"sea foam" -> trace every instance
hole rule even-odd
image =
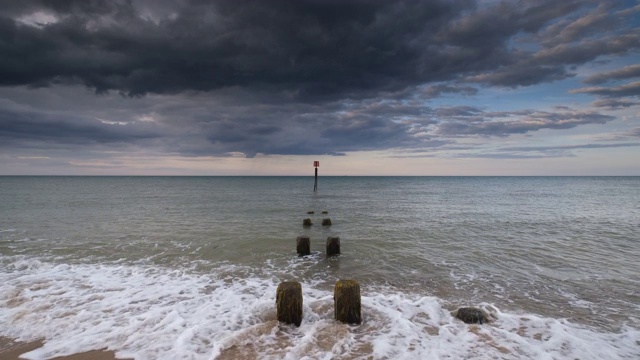
[[[139,359],[303,359],[359,358],[389,359],[459,358],[490,359],[636,359],[640,357],[640,330],[626,326],[616,333],[602,332],[560,319],[546,318],[532,314],[503,312],[491,304],[477,304],[496,318],[492,323],[483,325],[466,325],[450,315],[453,305],[419,291],[404,293],[388,287],[364,287],[362,300],[364,323],[357,327],[333,321],[333,293],[317,283],[303,283],[304,317],[300,328],[277,323],[275,311],[275,293],[279,279],[246,267],[225,264],[206,274],[158,267],[111,264],[59,264],[20,256],[0,257],[0,335],[24,341],[44,339],[44,346],[22,356],[28,359],[41,359],[106,348],[115,351],[118,356]]]

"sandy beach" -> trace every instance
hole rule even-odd
[[[43,346],[43,341],[25,342],[16,342],[7,338],[0,337],[0,359],[5,360],[13,360],[24,359],[19,356]],[[111,360],[118,359],[113,351],[97,350],[66,356],[52,358],[56,360]]]

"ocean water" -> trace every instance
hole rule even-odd
[[[44,339],[45,346],[23,356],[34,360],[104,348],[116,351],[117,356],[145,359],[640,359],[640,177],[319,177],[319,192],[313,193],[313,177],[0,177],[0,336],[26,341]],[[338,279],[355,279],[361,284],[363,323],[354,327],[333,321],[333,287]],[[279,282],[292,280],[302,282],[305,312],[300,328],[276,322],[275,291]],[[495,318],[490,324],[466,325],[449,314],[460,306],[478,306]],[[327,236],[341,237],[342,254],[332,259],[324,256],[324,246]],[[310,235],[312,256],[298,257],[294,249],[297,235]],[[315,225],[303,229],[302,219],[311,217]],[[332,220],[332,227],[319,226],[325,216]]]

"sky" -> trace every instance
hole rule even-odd
[[[527,0],[515,1],[474,0],[343,0],[221,0],[217,1],[115,0],[0,0],[0,175],[313,175],[313,160],[319,160],[321,175],[640,175],[640,1]]]

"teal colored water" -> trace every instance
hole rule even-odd
[[[320,177],[318,193],[313,193],[313,177],[0,177],[0,266],[3,296],[0,300],[0,336],[45,338],[49,348],[35,355],[64,353],[59,349],[113,348],[143,358],[280,358],[284,357],[405,358],[452,355],[491,358],[573,357],[586,358],[635,358],[640,355],[640,235],[640,177]],[[331,320],[331,293],[336,280],[349,278],[362,283],[365,325],[341,328]],[[306,296],[305,319],[300,329],[283,328],[275,322],[275,285],[284,280],[301,281]],[[491,325],[477,329],[456,321],[448,311],[467,305],[481,306],[497,318]],[[324,257],[324,242],[329,235],[341,237],[342,253],[337,259]],[[312,256],[299,259],[295,252],[295,237],[304,234],[311,236]],[[62,338],[58,331],[71,324],[91,324],[92,330],[74,331]],[[303,229],[302,220],[309,216],[315,225]],[[319,225],[324,217],[332,219],[331,228]],[[74,337],[92,340],[74,347]]]

